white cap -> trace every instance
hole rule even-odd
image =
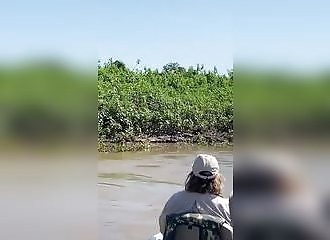
[[[214,156],[205,154],[198,154],[193,163],[192,170],[193,174],[198,177],[204,179],[211,179],[215,178],[219,171],[219,165],[217,160]]]

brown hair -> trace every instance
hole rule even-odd
[[[222,196],[223,186],[224,179],[222,175],[218,174],[216,176],[214,179],[203,179],[194,175],[193,172],[190,172],[187,177],[185,183],[185,190],[191,192],[204,193],[208,193],[220,196]]]

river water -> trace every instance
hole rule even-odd
[[[128,239],[133,240],[146,240],[153,234],[159,232],[158,222],[158,218],[165,203],[172,194],[184,188],[184,183],[186,176],[191,169],[192,162],[197,154],[202,153],[212,154],[217,157],[220,165],[221,171],[225,178],[225,185],[224,194],[227,198],[232,190],[232,181],[233,157],[231,149],[225,149],[206,147],[193,147],[189,149],[179,149],[175,147],[167,147],[159,150],[148,152],[132,152],[100,154],[100,159],[98,163],[98,183],[100,234],[100,239],[105,240],[124,240]]]

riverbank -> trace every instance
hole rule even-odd
[[[189,135],[185,136],[184,135],[170,136],[169,135],[154,137],[136,137],[135,141],[123,142],[112,142],[104,140],[98,140],[98,152],[112,152],[135,151],[153,151],[159,149],[166,149],[169,145],[172,149],[174,145],[178,149],[187,149],[196,148],[196,145],[200,146],[219,147],[223,148],[232,149],[233,143],[226,140],[226,136],[223,134],[222,136],[220,135],[217,137],[210,135],[205,135],[193,136]]]
[[[216,69],[205,71],[202,65],[186,69],[175,63],[166,64],[162,70],[152,70],[146,67],[142,70],[138,68],[132,69],[127,68],[123,62],[109,60],[110,61],[98,67],[98,151],[119,151],[148,149],[150,145],[169,143],[188,144],[202,144],[211,145],[232,143],[233,135],[233,72],[229,71],[225,74],[218,73]]]

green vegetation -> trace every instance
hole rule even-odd
[[[46,59],[40,59],[17,63],[0,65],[0,106],[1,110],[0,131],[0,149],[24,148],[40,147],[50,149],[64,148],[69,149],[75,146],[89,145],[89,143],[95,139],[95,108],[94,101],[96,97],[95,90],[95,77],[92,72],[85,69],[78,68],[74,68],[66,63],[58,61]]]
[[[150,143],[169,142],[180,142],[214,144],[219,143],[231,143],[233,134],[233,71],[223,74],[218,73],[215,67],[213,71],[206,71],[199,65],[195,68],[191,67],[186,69],[175,63],[166,64],[161,71],[147,68],[140,70],[127,68],[123,62],[111,60],[107,63],[98,66],[98,128],[99,150],[106,150],[110,143],[110,150],[116,149],[125,150],[125,146],[135,142],[142,148]]]
[[[272,145],[276,142],[286,145],[303,141],[310,144],[315,141],[319,147],[321,139],[329,139],[330,107],[330,73],[327,69],[316,72],[285,70],[264,70],[249,68],[242,68],[235,71],[235,131],[238,135],[238,139],[241,141],[251,142],[251,139],[264,143],[270,140]]]

